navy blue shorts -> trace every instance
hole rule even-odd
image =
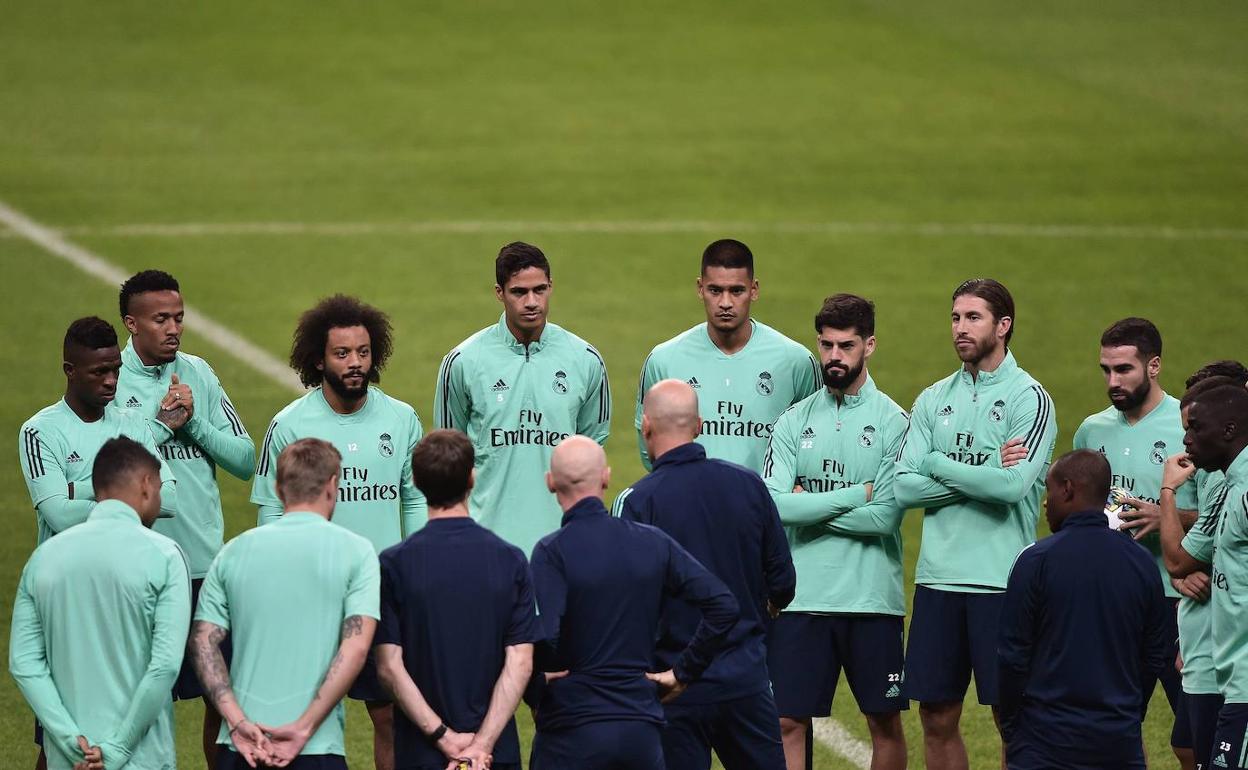
[[[933,589],[922,585],[916,585],[909,638],[906,652],[904,692],[907,698],[924,703],[963,702],[973,673],[980,705],[998,706],[997,644],[1001,611],[1005,593],[967,593]]]
[[[1159,677],[1145,671],[1142,681],[1143,714],[1146,715],[1157,683],[1160,681],[1169,704],[1176,719],[1185,713],[1181,703],[1184,696],[1181,674],[1173,664],[1179,652],[1178,638],[1177,611],[1178,599],[1166,598],[1168,608],[1166,613],[1165,638],[1169,641],[1164,654],[1168,664]],[[1175,743],[1173,730],[1171,745],[1183,748],[1191,748],[1191,743]],[[1181,732],[1178,736],[1181,740],[1184,736]]]
[[[682,704],[680,698],[665,706],[666,725],[661,736],[664,759],[668,769],[710,770],[712,749],[726,770],[786,770],[776,707],[770,692],[765,690],[758,694],[730,701],[706,704]]]
[[[348,695],[351,699],[360,701],[389,703],[393,700],[390,695],[381,684],[377,672],[374,651],[370,648],[367,658],[359,674],[349,690]]]
[[[842,667],[861,712],[869,714],[894,713],[909,708],[902,691],[904,659],[904,619],[898,616],[882,615],[829,615],[786,611],[774,621],[768,639],[768,665],[779,715],[799,719],[829,716]]]
[[[566,730],[550,731],[537,731],[534,738],[529,770],[665,770],[659,725],[649,722],[632,720],[595,722]]]
[[[185,655],[177,678],[174,684],[172,694],[174,700],[190,700],[203,697],[204,693],[190,655]],[[191,584],[192,612],[192,628],[194,623],[194,616],[204,579],[192,579]],[[232,657],[232,646],[228,632],[220,646],[223,657],[228,667]]]
[[[322,754],[320,755],[300,755],[285,767],[289,770],[348,770],[344,756],[332,754]],[[241,755],[222,745],[218,751],[214,770],[253,770]]]
[[[1248,770],[1248,704],[1238,703],[1227,703],[1220,709],[1213,742],[1211,748],[1210,768],[1230,770]]]
[[[1184,692],[1184,696],[1181,702],[1181,713],[1176,714],[1176,725],[1171,737],[1171,746],[1184,747],[1193,749],[1198,769],[1210,770],[1210,756],[1217,725],[1219,711],[1223,704],[1223,696],[1216,694],[1193,694]]]

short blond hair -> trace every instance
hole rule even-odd
[[[284,448],[277,460],[277,475],[276,484],[278,495],[286,506],[315,500],[328,482],[339,475],[341,468],[341,455],[333,445],[323,440],[314,438],[305,438],[296,441]]]

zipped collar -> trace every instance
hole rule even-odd
[[[862,386],[856,394],[845,394],[839,402],[834,394],[829,391],[826,386],[822,389],[825,401],[832,409],[852,409],[864,403],[870,397],[874,396],[878,391],[869,373]]]
[[[959,371],[959,381],[969,387],[976,389],[989,388],[995,385],[1009,380],[1018,370],[1018,365],[1011,351],[1007,350],[1006,355],[999,366],[995,370],[988,372],[981,370],[976,378],[972,377],[964,364]]]
[[[158,380],[162,378],[167,367],[176,362],[176,358],[171,362],[149,366],[143,363],[133,345],[133,338],[129,338],[121,354],[123,369],[147,377]]]
[[[515,354],[529,356],[540,352],[545,345],[551,330],[551,324],[548,318],[542,332],[542,336],[527,345],[518,340],[507,325],[505,311],[500,317],[496,329],[496,334],[501,342]]]
[[[580,500],[567,510],[562,517],[561,526],[565,526],[573,521],[584,520],[599,516],[610,516],[601,498],[594,496],[590,496]]]
[[[689,463],[706,459],[706,448],[694,441],[675,447],[664,453],[654,460],[652,467],[656,470],[662,466]]]
[[[92,509],[88,516],[89,520],[97,520],[123,522],[142,526],[142,522],[137,512],[128,504],[116,499],[108,499],[97,503]]]
[[[1084,527],[1091,527],[1108,528],[1108,519],[1103,510],[1088,510],[1070,514],[1062,523],[1059,531],[1065,531],[1071,528]]]

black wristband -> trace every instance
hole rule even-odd
[[[443,723],[432,732],[428,734],[428,738],[431,743],[437,743],[445,734],[448,730],[447,724]]]

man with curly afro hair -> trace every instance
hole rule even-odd
[[[294,332],[289,363],[309,390],[274,416],[260,448],[251,499],[259,508],[259,525],[280,519],[283,510],[275,488],[278,456],[286,446],[301,438],[318,438],[330,442],[343,456],[334,522],[370,540],[378,553],[423,526],[426,518],[426,502],[412,480],[411,454],[424,432],[414,407],[387,395],[376,386],[393,349],[392,327],[385,313],[353,297],[339,294],[324,299],[302,315]],[[371,656],[348,695],[365,702],[373,722],[375,763],[378,770],[394,768],[393,711],[389,696],[379,684]]]

